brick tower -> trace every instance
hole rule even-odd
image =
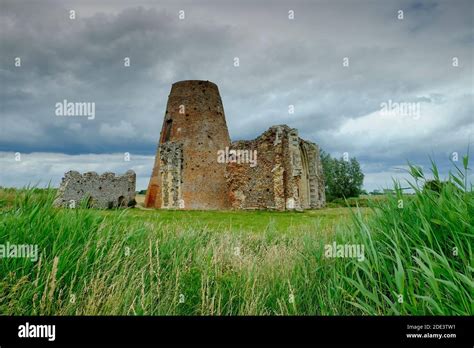
[[[188,209],[225,209],[230,207],[225,176],[226,164],[217,162],[217,152],[231,145],[222,102],[217,85],[208,81],[190,80],[173,83],[168,100],[154,165],[145,200],[145,207]]]

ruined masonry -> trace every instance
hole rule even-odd
[[[136,205],[135,198],[136,176],[135,171],[129,170],[123,175],[117,176],[113,173],[109,172],[99,175],[95,172],[87,172],[81,175],[78,171],[70,171],[65,174],[60,185],[57,196],[54,203],[55,206],[72,207],[78,207],[84,199],[87,207],[98,208],[102,209],[113,208],[130,207]]]
[[[231,142],[229,135],[222,103],[217,85],[208,81],[191,81],[174,82],[169,96],[153,169],[145,200],[145,207],[180,209],[259,209],[296,210],[320,208],[325,205],[324,179],[317,145],[299,138],[297,130],[284,125],[273,126],[255,140]],[[217,154],[227,148],[234,150],[257,151],[257,165],[232,161],[219,163]]]
[[[316,144],[303,140],[298,137],[297,129],[292,129],[285,125],[281,125],[272,127],[256,139],[251,141],[238,141],[231,144],[233,149],[248,149],[257,150],[258,165],[254,167],[242,164],[232,163],[227,164],[226,174],[230,204],[234,209],[255,209],[296,210],[322,208],[325,202],[324,184],[318,146]]]
[[[217,86],[213,83],[202,81],[181,81],[173,85],[169,96],[153,170],[145,201],[145,206],[161,208],[208,209],[224,209],[230,207],[225,176],[226,170],[225,164],[217,164],[217,151],[231,145],[222,104]]]

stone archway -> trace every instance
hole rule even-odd
[[[302,171],[298,187],[300,204],[301,208],[306,209],[310,208],[310,190],[309,171],[308,156],[304,147],[301,142],[299,147],[302,166]]]

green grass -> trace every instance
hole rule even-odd
[[[253,212],[157,211],[136,209],[103,211],[88,209],[59,209],[52,207],[55,190],[23,190],[0,193],[0,244],[38,244],[41,255],[37,263],[25,258],[0,258],[0,314],[15,315],[273,315],[353,315],[442,314],[473,315],[473,263],[472,258],[474,206],[472,186],[468,190],[463,170],[450,178],[457,188],[446,184],[440,193],[423,191],[417,184],[425,179],[413,168],[415,193],[408,200],[399,188],[385,199],[371,201],[370,208],[333,208],[301,213],[279,212]],[[360,262],[353,258],[325,258],[324,245],[333,243],[363,244],[365,248],[365,261]]]

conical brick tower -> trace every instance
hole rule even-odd
[[[177,82],[173,84],[170,92],[154,165],[145,200],[145,207],[184,209],[225,209],[230,207],[228,198],[225,175],[226,165],[217,161],[217,152],[231,145],[222,103],[217,85],[208,81],[190,80]]]

